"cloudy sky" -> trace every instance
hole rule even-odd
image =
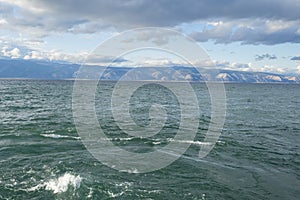
[[[158,0],[154,1],[138,0],[123,1],[119,0],[110,1],[104,0],[73,0],[0,0],[0,57],[8,59],[34,59],[64,61],[79,63],[83,62],[84,58],[103,41],[125,30],[142,27],[160,27],[174,29],[194,39],[205,50],[216,65],[220,68],[249,71],[262,71],[289,74],[300,74],[300,0],[225,0],[221,1],[213,0]]]

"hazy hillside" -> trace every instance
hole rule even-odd
[[[195,81],[206,81],[204,80],[213,81],[235,82],[256,83],[263,83],[276,82],[281,83],[300,83],[300,78],[295,76],[289,76],[269,73],[253,72],[247,72],[224,70],[219,70],[205,69],[201,70],[201,75],[195,68],[179,66],[175,66],[171,67],[147,67],[137,68],[113,67],[107,68],[103,74],[101,79],[106,80],[118,80],[121,78],[124,80],[150,80],[173,81],[180,81],[184,80]],[[78,64],[60,63],[56,63],[43,61],[9,60],[0,60],[0,78],[19,78],[42,79],[74,79],[80,67]],[[85,79],[93,78],[93,70],[104,70],[104,67],[99,67],[91,66],[89,69],[91,75],[88,74],[84,77],[80,77]]]

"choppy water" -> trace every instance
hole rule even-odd
[[[113,198],[126,199],[299,199],[300,193],[300,85],[256,84],[226,84],[227,100],[227,116],[223,132],[216,145],[207,157],[203,159],[198,158],[199,145],[207,128],[210,119],[209,110],[209,101],[204,85],[195,85],[201,105],[200,125],[195,141],[180,141],[192,143],[190,147],[182,157],[167,167],[156,171],[144,174],[131,174],[114,170],[104,165],[91,156],[82,143],[74,125],[72,111],[72,81],[40,81],[0,80],[0,199],[109,199]],[[171,140],[178,127],[177,118],[168,120],[164,132],[151,140],[128,139],[118,128],[109,114],[109,105],[103,109],[100,105],[97,111],[99,120],[116,145],[122,146],[133,151],[146,151],[157,145],[164,145]],[[157,97],[170,103],[171,107],[179,103],[170,95],[162,95],[158,88],[150,95],[146,92],[140,91],[140,99],[132,99],[137,123],[144,123],[144,108],[148,99],[153,103]],[[108,89],[97,95],[98,105],[109,102],[106,98],[114,83],[108,82],[103,85]],[[170,115],[178,115],[177,109],[171,109]],[[158,87],[153,84],[148,87]]]

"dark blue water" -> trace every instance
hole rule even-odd
[[[222,134],[213,150],[203,159],[198,158],[199,146],[210,121],[209,98],[204,84],[194,85],[201,103],[201,112],[197,136],[183,156],[169,166],[153,172],[138,174],[119,172],[104,165],[93,157],[82,143],[74,125],[72,110],[72,81],[44,81],[0,80],[0,199],[166,199],[299,199],[300,193],[300,85],[262,84],[226,84],[227,100],[227,112],[225,125]],[[104,107],[109,101],[109,92],[113,86],[114,82],[106,82],[104,90],[96,95],[97,109],[97,115],[104,129],[116,145],[135,152],[153,151],[152,147],[166,145],[174,135],[178,126],[178,118],[174,117],[168,120],[162,134],[158,135],[150,140],[130,139],[118,128],[111,115],[109,106]],[[159,97],[169,104],[169,116],[181,115],[175,107],[178,103],[171,93],[162,95],[159,88],[153,93],[139,91],[140,98],[132,98],[132,104],[133,118],[139,123],[144,123],[148,118],[143,116],[148,101],[156,103],[155,99]],[[151,84],[146,91],[156,86]],[[181,87],[180,83],[172,83]]]

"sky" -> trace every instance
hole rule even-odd
[[[0,58],[4,59],[45,60],[60,62],[82,63],[87,56],[104,41],[126,30],[145,27],[157,27],[175,30],[194,40],[205,50],[211,59],[218,68],[245,71],[257,71],[300,75],[300,0],[194,0],[158,0],[154,1],[146,0],[131,0],[127,1],[119,0],[110,1],[104,0],[77,0],[73,1],[67,0],[0,0]],[[139,53],[139,61],[133,62],[134,55],[120,60],[123,65],[140,65],[141,60],[149,58],[149,52]],[[167,63],[163,53],[152,65],[163,65]]]

